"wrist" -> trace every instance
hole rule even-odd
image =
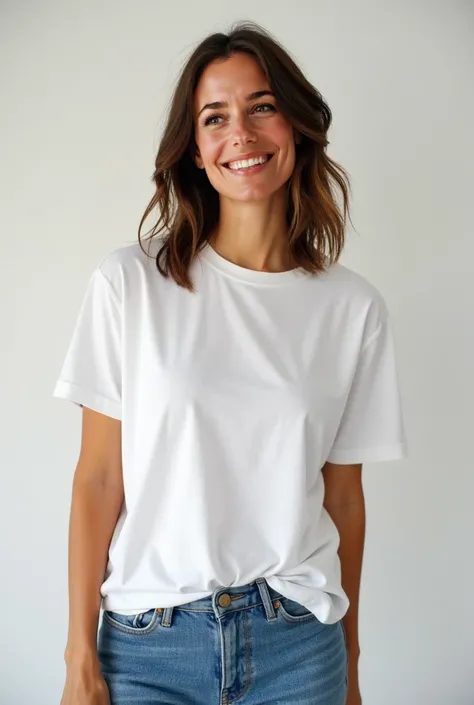
[[[88,644],[72,645],[68,644],[65,650],[64,659],[68,670],[78,669],[82,670],[89,669],[96,669],[99,665],[97,647]]]
[[[360,649],[358,645],[356,645],[348,648],[348,660],[355,663],[358,662],[360,655]]]

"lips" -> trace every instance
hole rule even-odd
[[[261,164],[258,164],[258,166],[264,165],[270,161],[273,156],[273,153],[263,153],[258,154],[254,154],[244,155],[240,156],[222,164],[223,166],[232,171],[231,167],[229,165],[233,163],[241,162],[246,161],[253,159],[258,159],[263,157],[267,157],[267,160]],[[246,168],[252,168],[251,166]]]

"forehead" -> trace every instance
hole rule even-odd
[[[211,62],[203,72],[195,91],[195,101],[196,107],[207,102],[225,100],[232,95],[247,95],[258,90],[270,88],[269,83],[263,71],[258,63],[252,56],[242,53],[238,53],[227,59],[221,59]]]

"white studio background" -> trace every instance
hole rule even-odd
[[[381,290],[391,310],[397,345],[410,456],[409,460],[364,467],[368,522],[361,606],[361,683],[364,705],[472,705],[474,701],[473,511],[474,473],[472,466],[474,375],[474,247],[471,216],[474,148],[473,129],[474,3],[391,0],[351,2],[243,0],[239,3],[148,0],[116,1],[0,0],[0,116],[1,357],[0,506],[1,556],[0,705],[59,705],[65,671],[63,659],[67,625],[67,537],[71,483],[79,449],[81,414],[72,404],[51,398],[89,275],[100,259],[113,249],[136,241],[138,222],[152,193],[151,174],[164,114],[178,70],[194,44],[210,32],[227,29],[232,21],[249,18],[263,25],[285,44],[329,103],[334,115],[329,153],[348,170],[353,182],[353,223],[343,263],[363,274]]]

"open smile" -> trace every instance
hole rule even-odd
[[[238,160],[233,160],[223,164],[226,169],[235,174],[250,174],[262,171],[272,158],[273,154],[260,155],[261,156]]]

